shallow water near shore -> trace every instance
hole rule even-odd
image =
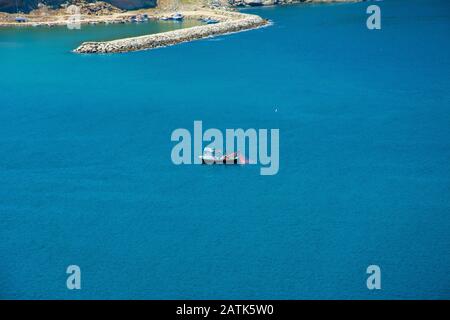
[[[203,23],[194,19],[187,19],[183,21],[162,21],[151,19],[149,21],[140,23],[114,23],[82,24],[79,29],[69,29],[65,26],[12,27],[0,28],[0,49],[10,47],[16,45],[28,45],[36,48],[36,43],[42,43],[45,39],[45,44],[41,47],[49,49],[48,45],[50,41],[57,42],[57,46],[62,49],[64,47],[73,49],[84,41],[106,41],[129,37],[133,37],[169,31],[200,25]]]
[[[0,235],[0,298],[127,299],[316,299],[449,298],[450,232],[450,45],[448,39],[450,12],[447,0],[393,0],[374,3],[382,7],[382,31],[368,31],[365,24],[367,3],[328,5],[299,5],[243,10],[273,20],[271,27],[154,50],[112,55],[78,55],[70,52],[83,41],[112,39],[136,34],[135,25],[84,26],[78,33],[61,28],[0,29]],[[171,161],[171,132],[177,128],[193,129],[193,120],[202,120],[204,128],[280,128],[280,172],[274,176],[259,176],[259,166],[174,166]],[[375,263],[382,269],[382,291],[369,291],[366,287],[366,268]],[[66,287],[66,268],[73,263],[82,269],[82,290],[70,292]]]

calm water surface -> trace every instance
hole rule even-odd
[[[365,25],[367,3],[340,5],[306,5],[275,7],[248,10],[274,21],[272,27],[150,51],[111,55],[77,55],[69,52],[83,41],[111,39],[172,29],[181,25],[158,23],[135,25],[84,26],[79,32],[60,28],[1,29],[0,39],[0,298],[48,298],[227,299],[450,298],[450,125],[450,4],[446,0],[377,1],[382,10],[382,31],[368,31]],[[259,176],[259,166],[226,167],[174,166],[170,158],[172,129],[193,127],[193,120],[202,120],[205,128],[280,128],[280,172],[273,177]],[[67,291],[65,269],[72,263],[82,268],[82,291]],[[366,267],[374,263],[382,268],[382,291],[366,290]]]

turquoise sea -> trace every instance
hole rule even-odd
[[[271,27],[149,51],[112,55],[78,55],[70,52],[83,41],[111,39],[180,27],[161,22],[142,25],[83,26],[80,31],[55,28],[0,29],[0,299],[288,299],[450,299],[450,2],[445,0],[392,0],[352,4],[300,5],[244,9],[274,21]],[[178,127],[192,129],[194,120],[202,120],[204,128],[280,128],[280,172],[274,176],[259,176],[259,166],[174,166],[171,161],[171,132]],[[366,27],[366,9],[371,3],[381,6],[382,30],[369,31]],[[372,264],[380,265],[382,290],[369,291],[366,286],[366,267]],[[80,265],[82,289],[70,291],[66,287],[67,265]]]

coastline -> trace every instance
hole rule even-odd
[[[157,9],[153,8],[154,9],[143,9],[133,10],[105,15],[97,15],[93,16],[89,15],[81,15],[79,22],[82,26],[83,24],[120,23],[124,23],[131,22],[132,17],[139,15],[146,14],[150,20],[160,20],[161,18],[169,16],[175,13],[175,11],[170,11]],[[29,19],[25,22],[0,21],[0,27],[28,27],[47,26],[47,27],[67,25],[70,15],[66,14],[52,14],[47,16],[40,16],[24,15]],[[176,11],[183,14],[186,19],[195,19],[212,18],[221,22],[234,20],[245,14],[232,10],[224,10],[192,7],[192,8],[181,9]]]
[[[243,31],[259,28],[268,25],[269,21],[255,15],[226,11],[219,11],[186,12],[182,12],[187,19],[197,19],[205,17],[213,17],[219,21],[217,24],[205,25],[166,32],[102,42],[84,42],[72,52],[79,53],[118,53],[145,50],[159,48],[200,39],[216,36]]]
[[[122,10],[101,1],[96,2],[106,4],[109,10],[100,14],[95,13],[89,14],[81,13],[80,20],[80,24],[119,23],[125,23],[130,22],[132,17],[141,14],[147,14],[150,19],[158,19],[175,12],[181,12],[186,15],[189,14],[200,18],[211,17],[220,21],[226,20],[228,15],[224,12],[237,13],[236,8],[251,8],[257,6],[264,6],[306,4],[354,3],[364,1],[362,0],[232,0],[227,7],[218,7],[195,4],[183,5],[169,8],[159,7],[143,9],[127,10]],[[16,14],[0,12],[0,28],[5,27],[31,27],[44,26],[49,27],[66,25],[71,15],[67,13],[65,8],[55,9],[39,9],[26,14],[21,13],[20,16],[26,19],[22,22],[15,21]]]
[[[138,10],[134,10],[116,13],[101,15],[88,15],[82,14],[80,17],[80,24],[118,23],[125,23],[130,21],[133,16],[144,13],[149,14],[150,18],[157,19],[165,14],[157,9],[140,9]],[[55,14],[54,13],[47,15],[22,15],[27,18],[27,22],[4,21],[0,21],[0,27],[30,27],[45,26],[49,27],[66,25],[71,15],[67,14]]]
[[[217,8],[194,5],[183,6],[176,11],[181,14],[187,19],[214,19],[218,23],[193,27],[166,32],[101,42],[84,42],[72,51],[76,53],[118,53],[151,49],[169,46],[185,42],[232,33],[254,29],[269,25],[270,22],[257,15],[242,13],[237,11],[233,7],[251,6],[256,3],[260,6],[281,5],[286,5],[298,3],[329,3],[358,2],[362,0],[306,0],[302,1],[294,0],[236,0],[226,7]],[[143,9],[124,11],[104,2],[97,2],[105,10],[98,14],[96,10],[90,10],[89,4],[85,4],[82,8],[86,11],[80,15],[79,24],[108,24],[132,22],[135,16],[144,15],[151,20],[157,20],[175,14],[175,9],[169,10],[162,8]],[[13,27],[62,26],[67,24],[71,17],[65,8],[55,10],[37,10],[27,15],[23,22],[11,20],[11,15],[0,13],[0,27]]]

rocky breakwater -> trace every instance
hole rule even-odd
[[[228,14],[224,20],[216,24],[211,24],[155,34],[129,38],[120,39],[106,42],[85,42],[73,51],[79,53],[117,53],[151,49],[173,45],[184,42],[220,35],[252,29],[258,28],[268,24],[268,21],[256,15],[235,13],[231,17]]]

